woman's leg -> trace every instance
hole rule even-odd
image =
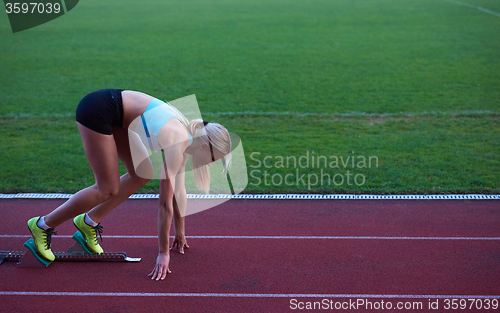
[[[119,185],[119,174],[118,155],[113,135],[105,135],[94,131],[84,126],[77,122],[86,155],[90,166],[94,174],[96,183],[95,184],[76,193],[69,200],[44,217],[46,225],[53,228],[59,225],[65,221],[88,211],[97,205],[106,201],[118,193]]]
[[[116,147],[118,154],[118,158],[122,161],[128,172],[120,177],[120,181],[118,193],[105,202],[93,208],[88,214],[91,219],[97,223],[98,223],[110,212],[117,206],[127,199],[132,194],[147,183],[149,179],[137,175],[132,158],[131,149],[134,149],[133,153],[138,153],[144,156],[145,161],[141,163],[141,167],[137,170],[142,174],[149,173],[147,177],[153,177],[153,170],[146,150],[137,134],[131,132],[129,137],[128,129],[120,128],[113,128],[113,135],[115,139]]]

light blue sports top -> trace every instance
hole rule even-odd
[[[184,124],[184,119],[171,105],[155,98],[151,101],[142,115],[141,120],[137,125],[135,130],[139,135],[142,141],[146,147],[152,150],[159,151],[162,149],[158,142],[158,135],[160,130],[165,123],[171,119],[176,118]],[[193,138],[191,134],[189,134],[191,141],[190,146],[193,142]]]

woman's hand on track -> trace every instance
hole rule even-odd
[[[165,279],[166,275],[171,273],[169,266],[170,256],[168,252],[166,253],[160,253],[158,254],[156,264],[153,270],[148,276],[152,276],[151,280],[156,280],[156,281]]]
[[[176,235],[171,247],[170,250],[172,250],[176,247],[178,247],[181,254],[184,254],[184,248],[189,249],[186,239],[184,235]]]

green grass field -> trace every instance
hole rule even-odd
[[[116,88],[138,90],[169,101],[195,93],[204,119],[219,122],[242,138],[249,177],[246,193],[500,193],[500,149],[500,16],[482,11],[477,6],[500,14],[500,3],[496,0],[464,0],[457,3],[440,0],[323,0],[287,1],[282,0],[146,1],[108,1],[82,0],[72,11],[46,24],[13,35],[6,14],[0,14],[1,81],[0,88],[0,192],[74,192],[93,183],[93,176],[84,155],[74,117],[76,105],[83,96],[97,89]],[[306,155],[315,156],[306,167],[289,162]],[[151,181],[140,192],[157,192],[159,181]],[[372,156],[378,161],[369,167],[361,161]],[[196,192],[190,184],[187,192]]]

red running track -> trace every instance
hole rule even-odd
[[[330,301],[342,305],[351,301],[350,312],[370,312],[369,307],[362,306],[353,311],[352,301],[368,301],[380,305],[382,301],[395,307],[398,302],[419,303],[423,306],[408,312],[438,312],[444,310],[447,299],[481,298],[483,304],[500,299],[500,203],[496,200],[231,200],[217,207],[185,218],[189,249],[184,255],[172,252],[170,267],[172,272],[165,281],[155,282],[146,277],[153,267],[157,251],[156,228],[156,214],[157,200],[129,200],[116,209],[102,222],[105,237],[102,244],[106,251],[126,251],[129,256],[142,258],[141,263],[70,263],[56,262],[44,269],[17,268],[12,261],[0,265],[0,312],[31,312],[36,304],[42,313],[57,309],[63,312],[231,312],[283,312],[308,310],[291,310],[295,303]],[[12,199],[0,201],[0,213],[4,218],[0,230],[0,250],[23,250],[22,243],[29,238],[26,222],[31,217],[48,213],[65,200],[30,200]],[[66,251],[73,242],[69,237],[76,230],[70,221],[58,227],[59,236],[53,236],[53,251]],[[440,310],[429,310],[429,303],[437,301]],[[377,311],[400,312],[395,309]],[[467,309],[460,312],[476,311]]]

